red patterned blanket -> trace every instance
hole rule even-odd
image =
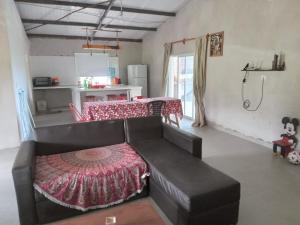
[[[36,165],[34,186],[36,190],[52,201],[64,206],[84,211],[89,209],[102,208],[119,203],[141,192],[145,184],[145,176],[147,173],[147,165],[137,153],[127,144],[125,143],[115,145],[90,149],[52,155],[44,156],[38,156],[36,160]]]

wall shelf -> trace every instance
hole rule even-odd
[[[284,69],[244,69],[240,71],[256,72],[273,72],[271,71],[277,72],[275,71],[279,72],[277,71],[281,72],[286,70]]]

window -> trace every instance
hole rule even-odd
[[[194,118],[194,106],[193,83],[193,64],[194,56],[190,55],[186,55],[182,56],[171,56],[170,60],[169,69],[169,78],[168,83],[167,94],[169,97],[173,97],[181,99],[183,108],[183,112],[184,116],[190,118]]]
[[[82,86],[85,80],[90,80],[94,86],[96,84],[105,85],[111,85],[112,78],[119,76],[119,61],[118,57],[111,57],[110,58],[108,54],[96,53],[91,54],[87,53],[75,53],[75,60],[76,72],[79,77],[79,80]]]
[[[109,55],[107,54],[97,53],[93,53],[92,55],[89,53],[75,53],[75,64],[76,72],[78,77],[89,77],[108,76],[109,74]]]
[[[94,86],[96,84],[103,85],[111,85],[111,84],[112,77],[110,76],[97,76],[95,77],[80,77],[80,84],[82,85],[84,84],[84,80],[90,80]]]

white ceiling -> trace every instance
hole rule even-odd
[[[61,17],[72,11],[79,9],[79,7],[53,5],[37,4],[18,2],[17,6],[22,19],[28,19],[56,20]],[[148,27],[158,27],[171,17],[143,14],[123,12],[123,13],[116,11],[110,11],[103,23],[108,24],[133,26]],[[190,0],[116,0],[114,5],[142,9],[146,9],[169,12],[177,12],[185,4]],[[44,26],[29,31],[27,33],[42,34],[68,35],[73,36],[85,36],[86,32],[85,27],[75,26],[49,25],[44,25]],[[104,10],[94,9],[84,9],[65,18],[62,21],[98,23],[100,17],[104,12]],[[148,32],[156,32],[154,31],[146,31],[126,30],[124,29],[119,33],[119,37],[124,38],[141,39]],[[102,31],[98,31],[95,36],[98,37],[115,37],[116,33]],[[81,2],[95,4],[104,0],[73,0],[73,2]],[[25,29],[31,28],[40,24],[28,24],[24,24]]]

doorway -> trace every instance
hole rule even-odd
[[[178,55],[176,56],[171,56],[169,64],[168,79],[167,96],[177,98],[182,100],[183,113],[186,118],[193,119],[195,114],[194,104],[193,85],[193,73],[194,55]]]

